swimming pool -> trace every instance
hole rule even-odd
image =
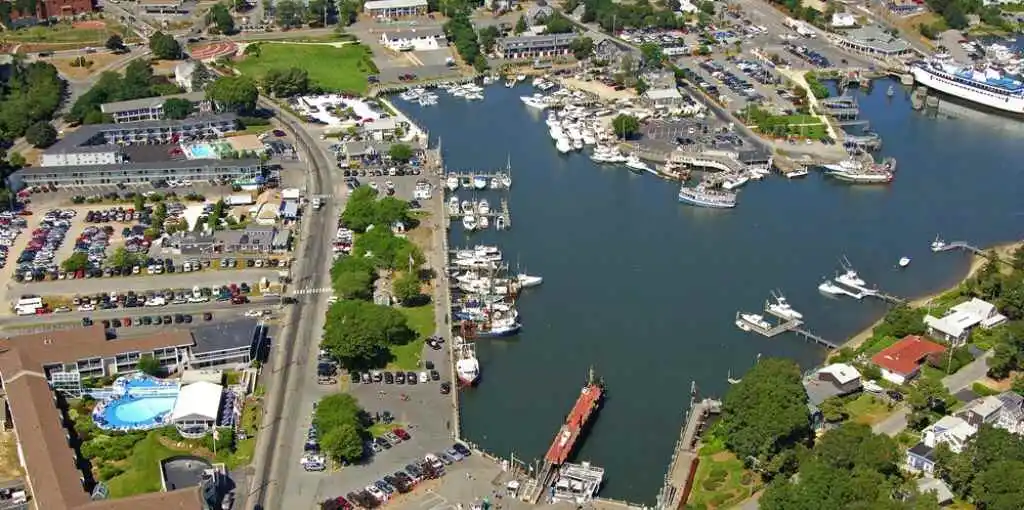
[[[184,151],[189,157],[189,159],[210,159],[218,157],[214,149],[210,144],[204,143],[199,143],[184,147]]]
[[[113,393],[111,397],[97,404],[93,411],[93,419],[100,428],[110,430],[137,430],[158,427],[164,425],[164,419],[173,410],[180,390],[177,383],[161,380],[146,376],[134,376],[118,379],[113,386]]]

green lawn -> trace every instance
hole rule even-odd
[[[688,507],[715,509],[731,508],[751,496],[759,484],[756,475],[744,469],[743,464],[734,454],[728,451],[719,443],[713,442],[700,449],[700,461],[694,479],[693,487],[688,502]]]
[[[110,35],[124,32],[120,30],[83,28],[73,28],[69,25],[61,24],[53,27],[38,26],[6,32],[0,35],[0,40],[5,41],[28,43],[74,43],[95,42],[101,47]]]
[[[151,492],[161,491],[160,460],[182,453],[165,447],[159,440],[159,434],[154,431],[149,433],[147,437],[135,445],[130,456],[127,460],[128,465],[124,473],[110,479],[107,483],[111,498],[116,498]]]
[[[374,437],[379,437],[397,428],[403,427],[403,425],[399,423],[392,422],[387,424],[381,423],[376,423],[370,426],[368,429],[369,434]]]
[[[407,319],[409,327],[417,333],[417,340],[404,345],[394,346],[391,349],[392,359],[387,368],[390,369],[417,370],[419,366],[425,339],[435,333],[434,311],[432,303],[420,306],[407,308],[403,307],[399,309]]]
[[[854,422],[868,425],[872,425],[884,419],[891,412],[887,404],[881,399],[868,394],[862,394],[860,397],[846,404],[845,408],[850,417],[850,420]]]
[[[234,65],[241,73],[259,79],[272,69],[285,69],[296,67],[306,70],[312,82],[326,91],[348,91],[363,94],[368,86],[367,76],[378,72],[371,59],[370,50],[362,45],[352,44],[339,48],[323,45],[309,45],[266,43],[260,45],[259,55],[249,55]]]

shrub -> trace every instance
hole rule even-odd
[[[113,478],[123,473],[125,469],[117,465],[109,464],[105,464],[99,468],[99,479],[102,481],[108,481]]]
[[[708,479],[701,483],[701,487],[708,492],[713,492],[717,490],[721,485],[721,481]]]
[[[708,478],[718,480],[727,478],[728,473],[726,470],[719,468],[714,468],[709,474]]]
[[[741,485],[746,486],[748,486],[752,484],[753,480],[753,474],[749,472],[744,472],[741,477],[740,481]]]

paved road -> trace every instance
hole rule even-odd
[[[65,324],[78,324],[84,316],[96,320],[129,317],[175,314],[188,314],[197,315],[207,312],[213,313],[216,318],[242,316],[249,310],[261,310],[265,309],[276,310],[280,302],[279,298],[267,298],[255,297],[250,302],[242,305],[234,305],[227,301],[215,301],[204,303],[194,303],[156,307],[123,308],[82,312],[75,311],[64,313],[57,313],[38,316],[16,316],[0,319],[0,326],[6,329],[22,329],[29,327],[39,326],[43,329],[49,329]]]
[[[973,383],[982,379],[986,376],[988,368],[987,364],[987,360],[992,357],[993,351],[989,350],[979,358],[961,368],[959,371],[943,378],[942,383],[950,393],[955,393],[966,388],[970,388]]]
[[[276,282],[279,276],[278,269],[247,269],[230,270],[206,270],[197,272],[166,274],[162,275],[65,280],[60,280],[30,283],[12,283],[8,285],[7,294],[11,300],[20,295],[31,294],[42,296],[95,294],[114,291],[123,292],[129,290],[137,291],[191,288],[195,286],[208,287],[243,282],[252,284],[265,277],[272,282]]]
[[[311,408],[303,405],[309,398],[302,388],[309,384],[316,386],[314,371],[319,338],[325,315],[327,296],[323,294],[302,295],[288,313],[280,342],[276,342],[268,384],[269,396],[257,444],[254,472],[246,505],[249,509],[273,509],[284,508],[280,503],[281,493],[292,491],[288,481],[289,472],[298,465],[293,439],[301,430],[299,420],[308,419]],[[330,247],[325,232],[334,231],[334,221],[343,206],[344,199],[327,201],[327,207],[317,212],[310,212],[302,222],[301,251],[293,268],[293,281],[296,288],[321,288],[329,286]],[[334,194],[343,198],[346,194],[335,191],[331,181],[331,164],[325,152],[291,114],[264,100],[260,105],[274,111],[279,120],[294,134],[297,147],[306,157],[309,168],[306,191],[308,195]]]
[[[877,434],[884,434],[891,437],[897,435],[907,427],[907,418],[910,413],[910,406],[902,405],[895,409],[893,413],[884,420],[876,424],[872,427],[872,431]]]

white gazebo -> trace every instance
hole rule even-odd
[[[216,425],[224,388],[221,385],[206,381],[199,381],[182,387],[174,405],[169,421],[175,425],[179,433],[184,437],[202,437]]]

